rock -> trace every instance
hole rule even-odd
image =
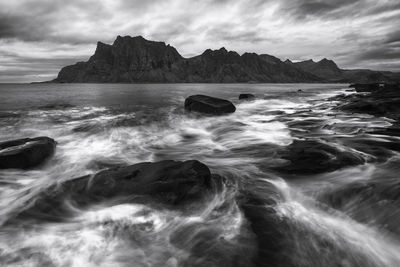
[[[19,214],[18,218],[32,218],[50,220],[58,220],[70,215],[71,209],[65,205],[65,201],[69,201],[69,205],[80,208],[84,208],[90,205],[110,201],[114,204],[133,202],[139,202],[145,198],[150,198],[150,200],[166,204],[177,205],[203,196],[207,190],[211,188],[211,174],[209,168],[205,165],[195,160],[181,162],[177,161],[167,160],[153,163],[148,162],[140,163],[124,167],[118,167],[101,171],[94,175],[89,175],[66,181],[57,185],[51,186],[37,196],[26,210]],[[147,199],[146,203],[150,203]]]
[[[378,90],[381,86],[379,83],[366,83],[368,84],[354,83],[356,84],[352,84],[348,87],[353,87],[356,91],[357,92],[370,92]]]
[[[257,183],[246,185],[247,188],[242,189],[237,201],[239,206],[242,211],[244,216],[249,223],[251,229],[256,236],[257,248],[257,255],[254,257],[253,262],[254,266],[264,266],[268,267],[281,266],[289,266],[290,257],[286,257],[285,254],[288,248],[286,245],[287,241],[286,233],[290,233],[289,222],[285,217],[278,215],[275,208],[278,202],[283,201],[283,197],[279,191],[271,184],[266,182],[259,184]]]
[[[188,111],[193,111],[213,115],[220,115],[235,112],[236,108],[230,101],[222,99],[212,97],[204,95],[193,95],[186,98],[185,103],[185,109]]]
[[[243,94],[240,94],[239,96],[239,100],[246,99],[244,100],[254,99],[255,97],[255,95],[247,93]]]
[[[16,168],[19,169],[26,169],[35,167],[41,164],[47,159],[54,154],[56,143],[53,139],[46,137],[38,137],[34,138],[28,138],[9,141],[4,142],[0,143],[0,169]]]
[[[75,106],[69,103],[61,102],[56,102],[54,103],[50,103],[39,107],[39,109],[48,110],[59,109],[63,109],[74,108]]]
[[[77,127],[72,128],[72,132],[79,133],[81,132],[96,133],[103,131],[104,131],[105,127],[99,122],[85,122],[85,123],[75,126]]]
[[[360,180],[336,186],[320,195],[318,200],[332,207],[336,210],[342,211],[356,221],[366,224],[372,224],[379,228],[383,228],[388,232],[400,236],[400,230],[397,223],[400,219],[400,213],[397,211],[400,204],[400,182],[397,176],[398,171],[398,167],[394,165],[394,169],[392,173],[380,173],[375,177],[364,180]]]
[[[348,100],[344,104],[339,107],[340,109],[357,113],[365,113],[377,116],[385,116],[396,120],[400,119],[400,88],[399,84],[380,84],[378,89],[371,85],[374,89],[368,94],[364,94],[352,95],[351,97],[341,100]]]
[[[341,168],[351,166],[362,164],[364,163],[364,159],[347,151],[341,151],[334,147],[314,140],[295,140],[293,143],[278,153],[281,158],[287,160],[286,164],[272,168],[282,173],[297,174],[301,175],[304,174],[315,174],[334,171]]]
[[[358,135],[354,137],[349,137],[343,140],[343,143],[347,146],[352,148],[358,151],[360,151],[371,156],[371,158],[367,161],[378,162],[383,162],[390,158],[399,152],[400,152],[400,144],[397,138],[387,138],[383,141],[378,139],[372,139],[369,137],[365,138]]]
[[[303,92],[303,90],[302,89],[298,89],[297,92]]]

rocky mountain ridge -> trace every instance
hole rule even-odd
[[[316,62],[312,60],[313,59],[297,62],[293,62],[289,60],[284,61],[287,64],[293,66],[305,72],[310,73],[318,77],[326,82],[343,83],[363,83],[390,82],[396,82],[400,81],[400,74],[387,71],[376,71],[365,69],[356,69],[352,70],[344,69],[340,69],[334,61],[325,58],[321,60]]]
[[[265,54],[247,53],[240,55],[236,52],[227,50],[223,48],[216,50],[208,49],[200,55],[189,58],[185,58],[173,47],[162,42],[149,41],[141,36],[132,37],[128,36],[118,36],[112,45],[98,42],[95,53],[85,62],[81,62],[62,68],[57,78],[50,82],[67,83],[243,83],[256,82],[279,83],[324,82],[366,82],[357,78],[359,76],[365,76],[364,72],[359,73],[353,72],[349,73],[345,70],[340,70],[333,61],[325,59],[319,62],[308,61],[294,63],[290,61],[283,62],[279,59],[273,56]],[[386,77],[373,72],[374,78],[384,77],[383,81],[387,82]]]

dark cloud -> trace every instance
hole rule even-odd
[[[386,39],[385,42],[389,44],[394,43],[399,43],[400,41],[400,29],[399,29],[395,30],[395,31],[388,34]]]
[[[374,60],[395,59],[400,59],[400,44],[397,46],[393,46],[381,47],[369,49],[366,51],[360,53],[358,58],[361,60]]]
[[[0,3],[0,39],[9,38],[25,41],[32,41],[36,42],[43,41],[49,41],[57,43],[69,43],[73,44],[94,42],[97,38],[87,32],[76,32],[74,26],[79,20],[84,21],[90,21],[94,24],[96,23],[101,24],[100,21],[104,18],[110,17],[110,13],[101,5],[101,1],[87,0],[82,1],[76,0],[63,1],[59,0],[47,1],[42,0],[32,1],[25,1],[14,1],[19,4],[12,6],[8,6],[4,3]]]
[[[280,9],[284,11],[284,13],[292,18],[296,19],[300,19],[325,18],[333,18],[346,17],[350,11],[351,13],[353,8],[358,8],[358,5],[364,0],[332,0],[328,1],[318,0],[302,0],[294,1],[289,0],[283,1],[281,3]]]

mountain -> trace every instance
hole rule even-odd
[[[310,59],[310,60],[294,63],[292,63],[292,65],[306,72],[311,73],[321,78],[328,80],[335,79],[343,74],[341,68],[340,70],[336,64],[336,63],[331,60],[325,58],[318,62],[314,62],[314,61]]]
[[[226,83],[249,82],[287,83],[306,82],[355,82],[359,83],[376,82],[389,82],[400,79],[400,74],[396,73],[365,70],[342,70],[331,60],[326,59],[316,62],[310,60],[299,62],[293,62],[288,59],[284,62],[273,56],[265,54],[245,53],[241,55],[233,51],[228,51],[224,48],[217,50],[208,49],[200,55],[189,58],[182,57],[175,48],[162,42],[149,41],[141,36],[132,37],[128,36],[123,37],[118,36],[112,45],[98,42],[94,55],[85,62],[81,62],[62,68],[57,78],[50,82],[69,83],[180,83],[186,82],[193,83]]]
[[[175,48],[162,42],[149,41],[140,36],[134,37],[127,36],[123,37],[118,36],[112,45],[98,42],[94,55],[86,62],[79,62],[73,65],[62,68],[54,82],[67,83],[128,83],[147,82],[164,83],[175,82],[179,83],[184,82],[216,83],[241,82],[318,82],[322,80],[311,73],[305,72],[293,66],[286,64],[279,59],[269,55],[260,55],[253,53],[247,53],[240,55],[233,51],[228,51],[224,48],[217,50],[208,49],[200,55],[190,58],[185,58],[180,55]]]
[[[358,83],[388,82],[399,81],[400,74],[386,71],[376,71],[365,69],[347,70],[339,68],[334,61],[325,58],[320,61],[316,62],[310,59],[305,61],[298,62],[294,62],[287,60],[284,62],[288,65],[293,66],[305,72],[310,73],[328,82]]]

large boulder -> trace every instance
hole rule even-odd
[[[69,180],[59,184],[51,186],[38,195],[27,209],[20,213],[18,217],[52,220],[57,220],[69,215],[71,211],[70,206],[83,208],[93,204],[109,201],[114,204],[131,202],[152,201],[159,203],[174,205],[181,204],[200,197],[211,187],[211,174],[209,168],[205,165],[195,160],[181,162],[177,161],[167,160],[153,163],[148,162],[122,167],[117,167],[105,170],[93,175],[89,175]]]
[[[330,145],[313,140],[296,140],[283,150],[278,152],[278,154],[282,159],[287,160],[285,164],[273,168],[280,172],[292,174],[315,174],[334,171],[341,168],[351,166],[362,164],[365,162],[363,158],[348,151],[342,151]]]
[[[0,169],[16,168],[21,169],[26,169],[35,167],[43,163],[47,159],[54,154],[56,144],[55,140],[48,137],[38,137],[34,138],[27,138],[9,141],[4,142],[0,143]]]
[[[220,115],[235,112],[236,108],[230,101],[218,98],[208,96],[204,95],[193,95],[186,98],[185,103],[185,109],[189,111],[193,111],[213,115]]]

